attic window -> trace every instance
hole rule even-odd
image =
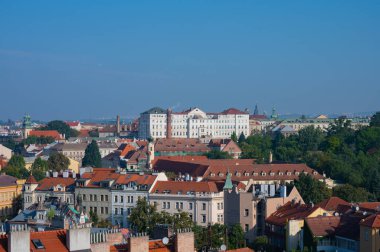
[[[263,172],[262,171],[261,176],[266,176],[266,174],[267,173]]]
[[[32,239],[32,241],[34,245],[37,249],[45,249],[45,248],[40,239]]]
[[[245,175],[243,176],[249,176],[249,173],[247,172],[243,174]]]
[[[258,173],[254,172],[253,175],[254,176],[258,176]]]
[[[223,173],[219,173],[219,176],[222,177],[225,175]]]
[[[211,178],[212,177],[215,177],[215,173],[210,173]]]
[[[299,175],[300,173],[299,172],[295,172],[295,175]]]
[[[290,176],[291,174],[291,172],[287,172],[287,175]]]
[[[270,172],[270,176],[274,176],[274,172]]]
[[[283,172],[279,172],[280,177],[281,176],[285,174]]]
[[[315,175],[319,174],[315,171],[312,173]]]
[[[235,175],[239,177],[241,176],[241,173],[240,172],[236,172],[236,174]]]

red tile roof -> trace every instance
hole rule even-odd
[[[370,216],[363,220],[360,224],[361,225],[373,228],[375,228],[379,229],[380,227],[380,213],[378,213]]]
[[[210,148],[205,144],[201,142],[197,139],[185,138],[172,138],[166,139],[168,138],[165,138],[161,139],[157,139],[154,145],[154,148],[155,152],[176,152],[180,151],[185,152],[206,152],[210,151]]]
[[[25,184],[38,184],[38,183],[32,174],[30,174],[30,175],[26,181]]]
[[[63,140],[63,138],[61,134],[58,131],[54,130],[33,130],[29,132],[29,136],[44,137],[51,137],[55,139],[56,140]]]
[[[67,247],[66,246],[66,230],[54,230],[54,231],[32,232],[31,231],[30,238],[30,245],[31,251],[42,251],[67,252],[69,251]],[[1,235],[0,238],[0,252],[7,252],[8,250],[8,246],[7,242],[8,240],[8,235]],[[43,245],[44,245],[45,249],[37,249],[34,245],[32,241],[34,239],[39,239]]]
[[[152,185],[157,177],[158,176],[153,175],[149,175],[129,174],[123,174],[119,176],[115,182],[115,184],[127,184],[131,182],[135,182],[136,184],[143,185]]]
[[[251,115],[250,114],[249,119],[254,120],[264,120],[269,118],[265,115]]]
[[[342,212],[338,210],[342,210],[342,206],[350,206],[350,204],[346,201],[338,197],[331,197],[323,201],[316,205],[328,211],[331,211]]]
[[[363,210],[379,210],[380,212],[380,202],[361,202],[363,203],[359,203],[359,207]]]
[[[115,173],[116,169],[108,168],[93,168],[93,172],[87,172],[82,174],[81,178],[84,179],[88,179],[90,180],[86,187],[100,187],[99,182],[108,179],[112,179],[117,180],[120,175],[119,173]]]
[[[249,114],[248,112],[242,111],[235,108],[231,108],[227,109],[221,112],[221,114]]]
[[[319,217],[310,218],[306,218],[305,220],[313,236],[319,237],[330,236],[334,234],[335,233],[335,229],[339,226],[340,220],[340,216],[317,216]]]
[[[77,127],[78,126],[80,122],[78,121],[75,121],[71,122],[66,122],[67,125],[71,127]]]
[[[304,204],[288,202],[276,211],[266,219],[266,222],[272,224],[280,226],[284,226],[289,220],[294,220],[303,219],[307,217],[317,210],[320,207]]]
[[[180,194],[187,194],[188,192],[211,193],[216,193],[220,191],[218,189],[215,182],[205,182],[183,181],[157,181],[157,182],[151,191],[153,193],[159,193]]]
[[[45,178],[38,182],[39,185],[37,186],[36,190],[41,191],[51,190],[52,188],[58,185],[61,185],[67,188],[67,187],[72,186],[75,184],[75,179],[73,178],[54,177],[53,177],[47,177],[49,178]]]

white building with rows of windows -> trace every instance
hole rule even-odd
[[[181,112],[172,112],[169,108],[166,112],[164,109],[156,107],[142,113],[139,120],[139,138],[143,139],[152,138],[203,138],[207,137],[212,138],[219,138],[223,139],[228,138],[235,132],[239,136],[242,132],[245,136],[249,136],[249,113],[246,111],[241,111],[237,109],[231,108],[219,113],[207,113],[198,108],[191,108],[188,110]]]

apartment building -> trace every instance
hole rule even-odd
[[[73,207],[75,203],[74,188],[75,190],[75,173],[71,174],[67,171],[62,174],[58,174],[58,172],[53,172],[51,177],[47,177],[38,182],[35,179],[31,174],[24,185],[23,190],[23,208],[24,210],[37,203],[42,202],[49,198],[54,198],[60,202],[64,202]]]
[[[182,181],[158,181],[149,194],[149,199],[150,203],[156,205],[158,211],[165,211],[171,214],[175,214],[181,211],[188,213],[189,215],[196,224],[204,226],[217,223],[224,224],[224,200],[223,192],[220,187],[214,182],[204,182]]]
[[[18,209],[16,203],[15,205],[15,201],[20,194],[21,194],[23,185],[25,181],[25,180],[18,179],[14,177],[6,175],[0,175],[0,217],[5,218],[12,216],[17,213]]]
[[[156,107],[141,113],[139,121],[139,138],[145,139],[152,138],[230,138],[234,131],[238,136],[242,133],[246,136],[250,135],[249,124],[249,114],[247,111],[243,111],[233,108],[228,109],[218,113],[207,113],[198,108],[191,108],[185,111],[179,112],[174,112],[169,109],[166,111],[161,108]]]

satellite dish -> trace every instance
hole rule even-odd
[[[226,251],[227,248],[226,245],[222,244],[220,248],[221,249],[219,250]]]
[[[169,243],[169,238],[168,237],[164,237],[162,240],[162,242],[165,246],[166,245]]]

